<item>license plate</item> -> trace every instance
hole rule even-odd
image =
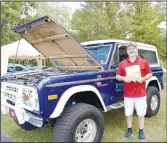
[[[10,108],[9,109],[9,114],[11,118],[16,119],[16,115],[14,110]]]

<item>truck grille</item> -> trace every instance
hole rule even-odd
[[[16,102],[16,95],[14,94],[4,92],[4,97],[8,100],[15,102]]]
[[[13,83],[5,82],[1,82],[1,98],[4,104],[9,103],[7,104],[16,105],[22,106],[22,107],[31,111],[35,110],[34,109],[38,111],[39,110],[39,106],[37,90],[36,88],[30,86],[18,85]]]
[[[10,86],[6,86],[6,90],[11,91],[18,93],[18,88],[16,87]]]
[[[16,97],[18,93],[18,89],[19,90],[17,87],[13,86],[6,85],[4,88],[3,90],[2,88],[2,93],[4,97],[8,100],[15,102],[16,101]],[[5,90],[4,91],[4,89],[5,89]]]

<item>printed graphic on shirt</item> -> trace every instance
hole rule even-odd
[[[125,68],[126,74],[127,77],[132,81],[136,82],[137,80],[137,79],[141,78],[141,74],[140,67],[139,65],[132,65],[134,66],[130,66]]]

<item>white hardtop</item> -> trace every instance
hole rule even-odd
[[[112,42],[121,43],[126,43],[131,42],[133,41],[121,40],[96,40],[92,41],[82,42],[81,45],[86,46],[87,45],[96,44],[100,44]],[[151,48],[155,50],[157,48],[155,46],[147,44],[136,42],[134,42],[138,45],[136,46],[141,46]]]

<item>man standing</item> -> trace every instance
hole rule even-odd
[[[138,56],[138,51],[136,43],[132,42],[131,42],[127,44],[127,50],[128,58],[120,62],[117,72],[116,79],[120,81],[123,81],[124,89],[124,102],[125,114],[127,122],[127,127],[128,127],[125,137],[127,139],[133,135],[132,128],[132,117],[134,109],[135,106],[135,108],[138,116],[139,124],[139,138],[142,142],[143,141],[145,140],[144,131],[143,132],[144,126],[144,117],[146,113],[147,106],[146,99],[146,90],[145,81],[149,79],[152,75],[151,70],[147,61]],[[130,74],[126,72],[129,71],[126,69],[130,68],[133,69],[137,67],[139,70],[139,72],[141,76],[135,77],[135,75],[131,76],[126,76]]]

